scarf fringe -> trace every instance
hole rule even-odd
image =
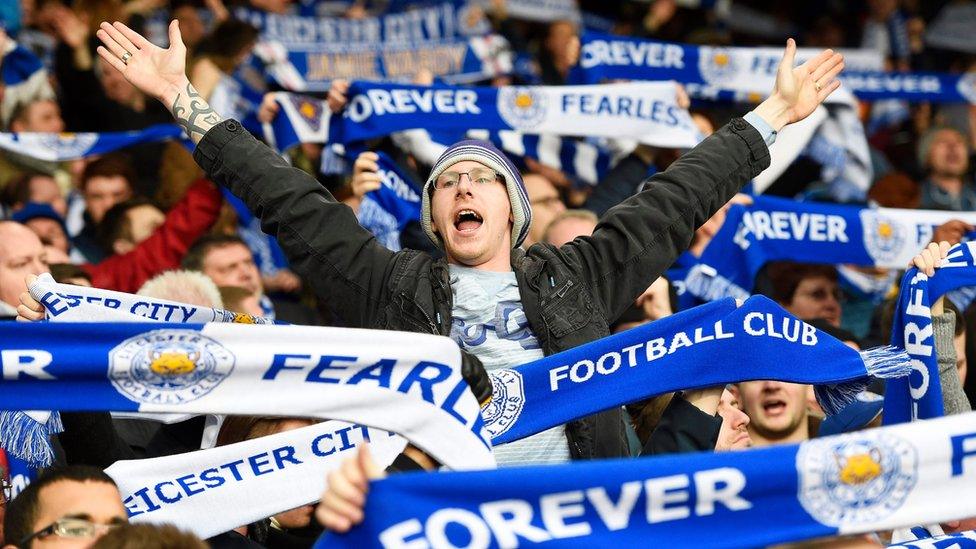
[[[838,413],[849,404],[855,400],[857,395],[866,389],[870,384],[872,377],[888,379],[906,376],[911,372],[910,358],[904,349],[890,345],[872,348],[859,352],[868,376],[835,384],[825,385],[816,385],[814,388],[817,401],[828,415],[833,415]]]
[[[911,360],[906,350],[895,346],[887,345],[860,351],[861,357],[868,375],[879,378],[887,379],[907,376],[911,371]]]
[[[26,462],[33,467],[46,467],[52,465],[54,458],[54,453],[49,436],[63,431],[63,425],[60,416],[57,412],[53,412],[46,423],[41,423],[34,420],[21,411],[1,411],[0,416],[0,446],[10,454]]]

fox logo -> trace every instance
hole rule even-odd
[[[162,376],[180,376],[188,374],[194,371],[200,356],[199,352],[162,351],[150,350],[150,357],[151,358],[150,367],[151,371]]]
[[[253,316],[249,314],[245,313],[239,313],[235,312],[233,315],[232,323],[249,324],[256,324],[257,322]]]
[[[840,469],[839,478],[841,482],[847,485],[858,485],[866,483],[876,478],[882,474],[881,459],[880,451],[876,448],[871,448],[868,452],[851,455],[845,459],[840,456],[835,454],[835,458]]]

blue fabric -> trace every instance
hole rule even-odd
[[[737,308],[731,298],[707,304],[508,370],[493,370],[493,399],[482,413],[495,444],[503,444],[594,413],[671,391],[709,387],[750,380],[769,380],[834,386],[818,392],[818,399],[829,414],[841,410],[866,386],[868,374],[889,377],[908,374],[906,354],[874,349],[861,354],[832,337],[800,321],[764,296],[754,296]]]
[[[8,53],[0,59],[0,77],[6,86],[15,86],[27,80],[37,72],[43,69],[42,61],[32,52],[23,46],[17,45],[12,51]]]
[[[688,291],[703,299],[710,300],[725,297],[745,298],[750,294],[755,276],[765,263],[779,260],[901,268],[907,261],[900,261],[907,248],[921,249],[931,238],[933,225],[906,220],[908,210],[879,210],[819,203],[801,202],[758,195],[750,207],[738,205],[730,208],[725,222],[702,254],[699,265],[693,268],[686,281]],[[953,215],[947,211],[945,221]]]
[[[753,70],[755,68],[718,63],[704,52],[721,53],[721,49],[586,32],[581,37],[582,48],[580,61],[581,73],[584,82],[593,83],[616,79],[645,80],[675,80],[683,84],[713,87],[718,92],[714,99],[735,99],[735,90],[724,89],[721,84],[739,71]],[[913,102],[962,103],[976,103],[976,78],[971,75],[925,72],[877,72],[844,70],[840,78],[843,85],[863,100],[902,99]]]
[[[976,285],[976,258],[973,253],[976,243],[968,242],[955,245],[931,279],[914,268],[907,271],[903,278],[892,327],[892,344],[906,349],[912,360],[912,374],[908,377],[890,381],[886,386],[883,422],[887,425],[918,419],[924,419],[942,416],[944,412],[938,365],[935,350],[930,308],[937,300],[948,292],[966,286]]]
[[[936,536],[932,536],[930,532],[921,527],[911,528],[911,533],[915,536],[915,540],[892,544],[886,547],[890,549],[894,548],[905,549],[976,549],[976,531],[972,530]]]
[[[59,161],[69,160],[111,152],[115,150],[141,144],[180,138],[183,133],[182,129],[174,124],[159,124],[135,131],[92,133],[36,134],[0,133],[0,148],[44,160]]]

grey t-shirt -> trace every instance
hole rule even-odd
[[[514,368],[544,356],[523,312],[515,272],[492,272],[450,265],[450,278],[454,304],[453,311],[453,324],[450,336],[461,348],[478,357],[488,371],[503,368]],[[568,462],[570,458],[564,426],[558,426],[532,436],[493,448],[499,466],[557,463]]]

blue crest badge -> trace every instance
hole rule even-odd
[[[862,210],[860,214],[863,230],[863,236],[865,249],[876,264],[892,264],[901,253],[907,239],[903,225],[897,221],[887,217],[875,210]]]
[[[796,458],[799,477],[799,499],[803,507],[814,519],[827,526],[843,528],[850,525],[883,519],[899,509],[917,482],[918,457],[916,448],[908,441],[889,433],[864,431],[857,433],[808,441],[801,446]]]
[[[730,49],[724,48],[701,47],[700,51],[699,64],[699,71],[706,82],[710,85],[718,85],[729,81],[735,77],[738,71],[738,64]]]
[[[195,330],[165,329],[152,331],[127,339],[109,352],[109,376],[114,387],[127,398],[136,402],[151,404],[179,404],[195,400],[207,394],[230,374],[235,364],[235,356],[219,343]]]
[[[498,92],[498,110],[501,118],[515,130],[524,131],[532,130],[545,120],[547,112],[547,96],[537,88],[517,86],[515,87],[501,87]]]
[[[517,371],[509,369],[501,369],[488,372],[492,382],[492,398],[490,402],[482,411],[482,416],[487,430],[493,438],[498,436],[510,429],[518,419],[524,407],[525,399],[522,375]]]

